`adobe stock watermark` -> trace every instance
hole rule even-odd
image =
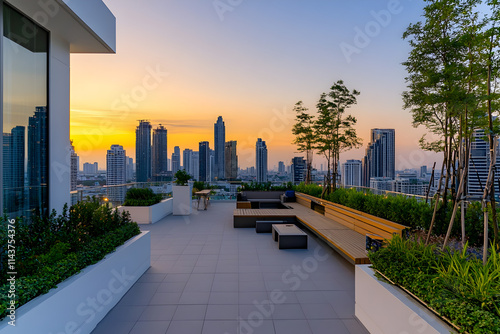
[[[380,35],[383,29],[389,26],[392,21],[393,16],[401,13],[404,9],[399,0],[389,0],[386,8],[378,11],[371,10],[370,14],[373,19],[367,22],[363,27],[355,26],[354,29],[355,34],[351,43],[341,42],[339,46],[348,64],[351,63],[353,54],[360,54],[362,50],[368,47],[371,43],[373,39]]]
[[[409,326],[414,328],[415,329],[410,332],[412,333],[427,333],[427,330],[428,332],[430,326],[429,325],[422,317],[415,312],[412,312],[409,317],[408,320],[408,324]],[[408,331],[402,331],[398,334],[409,334],[411,333]]]
[[[233,12],[235,8],[236,8],[242,4],[244,0],[213,0],[212,4],[221,22],[224,21],[226,13],[231,12]]]
[[[105,288],[98,291],[95,296],[88,296],[85,301],[80,302],[75,309],[75,313],[80,317],[84,318],[83,323],[89,323],[94,320],[98,313],[104,311],[104,307],[108,305],[120,294],[120,296],[124,289],[135,281],[135,275],[128,275],[125,268],[121,268],[121,273],[114,269],[110,273],[111,278],[109,280]],[[81,333],[80,327],[83,321],[68,321],[62,331],[57,332],[57,334],[77,334]]]
[[[7,308],[7,313],[6,317],[11,321],[8,321],[8,325],[16,327],[16,319],[17,289],[16,280],[17,276],[16,261],[16,229],[15,225],[16,221],[15,219],[8,219],[7,224],[7,256],[8,260],[7,267],[7,275],[9,275],[7,281],[9,288],[7,293],[7,297],[9,301]]]
[[[245,320],[244,318],[238,316],[238,334],[253,334],[256,328],[258,328],[264,324],[264,320],[271,318],[275,310],[276,305],[280,305],[285,303],[287,299],[282,290],[278,289],[273,289],[268,296],[271,298],[260,301],[254,300],[253,303],[255,310],[249,313]],[[317,246],[313,255],[306,258],[302,261],[300,265],[293,265],[281,275],[282,282],[289,285],[289,291],[295,291],[299,289],[303,281],[307,280],[311,274],[317,271],[320,263],[325,261],[331,256],[327,253],[321,254],[322,249],[321,246]],[[224,334],[231,334],[227,332]]]
[[[251,164],[255,162],[255,145],[257,141],[257,138],[261,138],[265,141],[267,146],[272,142],[277,134],[287,130],[294,117],[294,112],[285,107],[281,110],[275,109],[272,110],[272,115],[269,119],[268,126],[261,129],[255,138],[249,136],[245,141],[238,142],[238,158],[240,162],[244,160],[247,164]]]

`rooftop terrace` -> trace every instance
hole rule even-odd
[[[193,211],[192,216],[169,216],[156,224],[144,226],[140,229],[151,231],[152,247],[151,267],[102,321],[92,333],[200,334],[214,333],[219,334],[259,334],[317,334],[368,333],[361,323],[354,317],[354,267],[321,241],[309,233],[309,246],[307,250],[280,250],[269,234],[256,234],[254,229],[234,229],[232,216],[235,206],[234,202],[215,202],[205,211]]]

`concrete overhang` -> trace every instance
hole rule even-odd
[[[66,40],[70,45],[70,53],[116,53],[116,19],[107,7],[102,0],[8,0],[5,1],[32,19],[44,28]]]

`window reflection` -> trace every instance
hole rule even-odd
[[[48,33],[24,16],[9,6],[3,4],[3,25],[2,50],[3,60],[2,69],[3,91],[3,165],[3,211],[10,217],[29,216],[36,210],[40,210],[44,215],[48,210],[48,112],[47,108],[48,38]]]

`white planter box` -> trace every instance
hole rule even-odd
[[[150,232],[148,231],[135,236],[99,262],[84,269],[80,273],[69,278],[46,294],[38,297],[16,310],[16,318],[15,327],[8,324],[9,318],[5,318],[0,324],[0,334],[39,333],[72,333],[89,334],[105,316],[120,300],[130,288],[150,266],[151,250],[151,241]]]
[[[173,201],[171,197],[162,201],[152,206],[122,206],[118,207],[119,212],[127,211],[131,214],[131,219],[139,224],[154,224],[168,215],[172,213],[172,207]]]
[[[400,289],[392,285],[378,279],[369,265],[355,265],[355,315],[363,324],[371,334],[385,334],[389,333],[420,334],[424,333],[428,334],[435,333],[457,333],[453,329],[433,313],[416,301],[410,296]]]
[[[178,186],[174,185],[172,188],[173,200],[173,215],[190,215],[192,212],[192,190],[191,186]]]

